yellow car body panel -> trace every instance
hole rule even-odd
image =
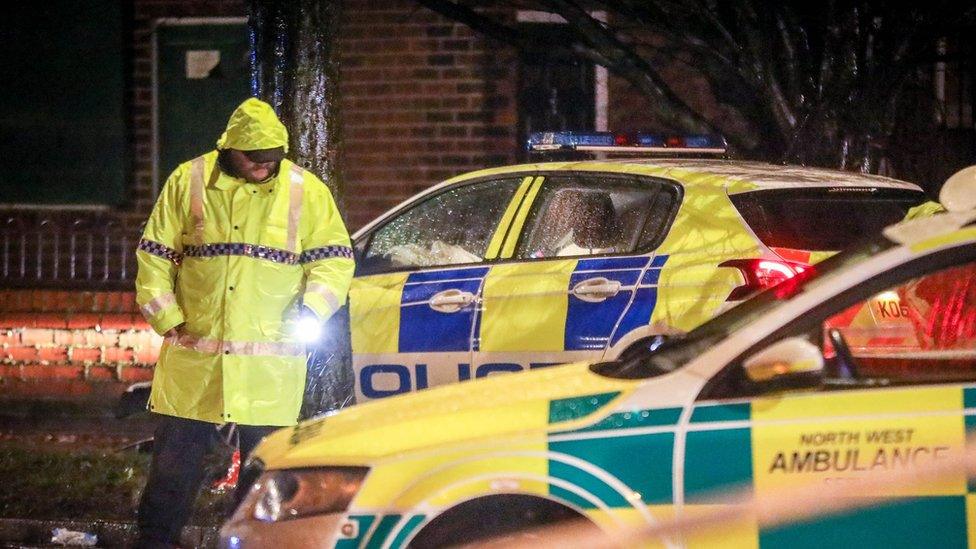
[[[535,430],[544,435],[551,425],[550,400],[593,394],[613,394],[615,398],[637,383],[628,381],[607,379],[592,373],[588,364],[581,363],[533,371],[517,376],[496,376],[474,391],[470,384],[455,384],[404,396],[409,398],[376,401],[348,408],[341,414],[305,422],[293,431],[277,431],[262,444],[260,459],[286,462],[288,467],[310,466],[327,459],[343,463],[354,463],[397,456],[421,448],[435,447],[443,443],[465,440],[489,442],[499,435]],[[580,408],[592,412],[610,400],[580,402]],[[575,418],[560,422],[559,429],[572,428],[583,420],[583,416]],[[375,425],[376,429],[363,429],[362,425]]]

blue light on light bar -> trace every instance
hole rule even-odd
[[[711,135],[690,135],[684,136],[685,142],[685,146],[688,148],[726,148],[727,145],[723,137]]]
[[[564,132],[535,132],[530,135],[527,146],[528,150],[547,150],[563,148],[571,149],[580,146],[614,146],[614,134],[607,132],[576,132],[566,131]]]
[[[643,147],[666,147],[666,140],[662,135],[640,133],[636,135],[636,145]]]
[[[669,135],[646,133],[578,132],[562,131],[560,132],[537,132],[530,135],[526,148],[531,152],[566,151],[622,153],[704,154],[726,154],[727,143],[721,136],[709,135]]]

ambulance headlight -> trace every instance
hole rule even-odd
[[[255,483],[242,504],[242,509],[255,519],[265,522],[275,522],[289,520],[313,515],[343,512],[347,509],[352,499],[357,493],[368,470],[364,467],[330,467],[325,468],[279,470],[265,472]]]

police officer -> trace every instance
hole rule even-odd
[[[237,423],[243,462],[262,436],[278,427],[296,424],[303,395],[306,371],[305,348],[295,329],[311,317],[319,327],[344,303],[354,267],[349,237],[328,188],[314,175],[284,158],[288,141],[287,131],[269,105],[252,97],[236,108],[215,150],[179,166],[167,180],[138,245],[137,303],[155,331],[165,336],[155,370],[148,408],[159,417],[151,469],[139,509],[140,547],[171,547],[177,544],[203,479],[203,461],[217,423]]]

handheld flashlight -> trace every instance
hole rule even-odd
[[[295,325],[295,334],[297,338],[306,343],[313,343],[318,341],[322,335],[322,324],[318,316],[310,308],[303,306],[299,317]]]

